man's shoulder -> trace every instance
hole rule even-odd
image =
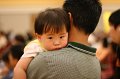
[[[39,52],[38,56],[49,56],[61,54],[66,53],[72,50],[71,48],[63,48],[59,50],[48,51],[44,52]]]
[[[41,52],[37,55],[45,56],[48,55],[46,56],[51,55],[49,56],[54,55],[65,54],[69,53],[74,52],[76,51],[77,53],[77,51],[71,48],[63,48],[59,50],[49,51],[45,52]]]

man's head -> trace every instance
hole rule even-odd
[[[113,42],[118,43],[116,44],[120,44],[120,9],[119,9],[115,11],[110,15],[109,19],[109,23],[111,27],[110,28],[110,36]]]
[[[95,29],[98,23],[101,13],[102,9],[101,4],[99,1],[100,0],[66,0],[64,4],[63,5],[63,9],[68,13],[70,13],[73,21],[73,26],[74,26],[78,29],[80,30],[78,31],[83,31],[86,33],[84,34],[89,34],[93,32]]]

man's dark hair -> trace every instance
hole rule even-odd
[[[65,25],[66,32],[67,31],[69,31],[70,26],[68,14],[63,10],[59,8],[55,8],[53,9],[48,9],[44,11],[39,14],[35,21],[35,33],[41,34],[46,33],[50,31],[57,33],[61,31],[61,29],[63,29]]]
[[[119,24],[120,26],[120,9],[119,9],[115,11],[110,15],[109,20],[109,22],[112,26],[113,24],[113,27],[117,28],[118,26]]]
[[[102,9],[101,4],[99,1],[100,0],[66,0],[64,4],[63,5],[63,9],[68,13],[70,12],[73,19],[73,23],[77,29],[78,28],[79,30],[83,30],[86,34],[88,34],[92,33],[95,29],[98,23],[101,13]]]

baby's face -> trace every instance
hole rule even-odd
[[[53,33],[49,32],[42,35],[41,36],[39,40],[40,40],[43,46],[46,50],[57,50],[62,48],[66,46],[68,41],[68,34],[66,30],[67,29],[62,29],[64,30],[60,30],[62,31],[58,33]]]

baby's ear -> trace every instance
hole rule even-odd
[[[36,38],[40,40],[41,39],[41,35],[37,33],[35,33]]]

